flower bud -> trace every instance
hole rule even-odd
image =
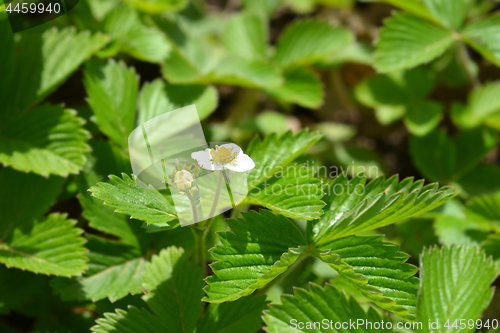
[[[191,188],[191,186],[193,182],[193,176],[189,171],[185,170],[181,170],[176,172],[174,178],[174,182],[177,186],[177,187],[180,191],[184,191]]]

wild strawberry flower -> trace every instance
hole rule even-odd
[[[235,144],[230,143],[228,144],[224,144],[220,146],[215,145],[215,149],[210,149],[208,148],[203,151],[193,152],[191,156],[201,167],[207,170],[218,170],[227,169],[238,172],[245,172],[254,168],[255,164],[251,158],[248,155],[244,154],[241,148]]]
[[[180,191],[184,191],[190,188],[193,182],[193,176],[189,171],[185,170],[181,170],[176,172],[174,178],[174,182],[177,186],[177,187]]]

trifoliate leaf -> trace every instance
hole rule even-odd
[[[327,23],[317,20],[304,20],[293,23],[285,29],[278,42],[274,59],[277,63],[283,67],[298,65],[307,65],[324,59],[347,46],[352,40],[352,36],[344,28],[331,26]]]
[[[387,72],[411,68],[430,61],[441,55],[453,42],[454,38],[451,32],[436,26],[410,14],[395,13],[393,17],[387,20],[384,27],[380,31],[380,37],[376,44],[375,61],[375,66],[378,71],[383,72]]]
[[[207,294],[204,301],[218,303],[228,301],[233,301],[253,293],[256,289],[261,288],[282,273],[300,257],[305,252],[305,239],[295,225],[283,216],[277,215],[262,209],[260,213],[253,211],[243,214],[243,218],[226,220],[232,232],[219,232],[219,238],[223,245],[217,245],[210,250],[212,256],[218,260],[210,265],[215,274],[206,278],[207,285],[204,289]]]
[[[103,66],[96,62],[88,62],[85,71],[85,85],[88,96],[88,102],[94,112],[97,123],[102,132],[112,139],[118,145],[123,148],[128,147],[128,136],[135,127],[135,110],[137,91],[138,91],[139,79],[133,68],[128,69],[124,63],[117,63],[112,60]]]
[[[311,235],[314,243],[320,245],[334,239],[382,227],[428,211],[439,206],[456,195],[452,188],[446,187],[439,188],[437,184],[431,184],[424,186],[422,180],[414,182],[412,178],[407,178],[398,183],[398,176],[393,176],[386,180],[382,177],[376,178],[365,186],[366,176],[358,176],[349,181],[345,175],[341,175],[326,185],[323,189],[327,194],[323,199],[327,203],[324,216],[311,224]]]
[[[167,222],[172,228],[178,225],[176,213],[173,207],[163,195],[157,190],[150,188],[146,188],[146,184],[141,184],[145,187],[140,186],[128,175],[122,174],[123,179],[113,175],[110,176],[110,183],[99,183],[95,186],[91,187],[90,190],[95,197],[104,201],[105,204],[116,209],[117,212],[129,215],[133,218],[151,223],[163,223]]]
[[[319,258],[327,263],[349,282],[367,298],[385,310],[390,311],[405,319],[414,320],[416,312],[415,308],[419,281],[414,275],[418,269],[414,266],[406,263],[409,256],[399,251],[399,246],[388,242],[384,242],[382,236],[349,236],[344,238],[334,240],[321,245],[320,249],[324,251],[319,253]]]
[[[382,319],[387,322],[386,318],[382,318],[371,306],[366,313],[353,296],[349,297],[343,292],[328,284],[323,288],[315,284],[310,284],[310,291],[300,288],[294,288],[294,295],[282,295],[281,300],[282,304],[272,304],[268,310],[264,311],[264,320],[267,326],[266,331],[270,333],[319,332],[339,332],[343,331],[350,332],[351,330],[342,330],[342,324],[347,323],[349,328],[349,323],[359,323],[362,325],[354,325],[355,331],[358,332],[374,333],[379,332],[392,332],[392,329],[387,329],[385,324],[381,330],[382,323]],[[373,326],[377,327],[377,323],[379,328],[375,329]]]
[[[466,318],[475,320],[479,318],[483,310],[487,307],[491,300],[494,292],[490,286],[498,274],[490,257],[486,258],[483,251],[479,251],[477,247],[461,246],[446,246],[440,249],[436,247],[424,250],[421,259],[420,271],[421,283],[417,306],[417,320],[424,323],[439,321],[439,328],[431,331],[434,332],[449,332],[448,328],[443,326],[447,323],[451,327],[455,321]],[[472,332],[476,329],[460,328],[460,323],[454,332]],[[424,331],[430,332],[429,326],[423,324]]]
[[[286,69],[284,73],[284,80],[282,85],[271,89],[266,89],[266,92],[270,95],[284,102],[297,104],[309,108],[317,108],[323,103],[323,87],[321,82],[315,73],[308,69],[303,67]]]
[[[466,27],[462,32],[463,39],[470,45],[483,55],[487,59],[497,65],[500,65],[500,39],[499,35],[500,29],[500,15],[494,15],[486,19],[475,22]]]
[[[33,172],[46,176],[52,174],[63,176],[70,174],[78,173],[85,163],[85,155],[90,149],[86,142],[89,136],[88,132],[83,129],[83,120],[75,116],[75,111],[65,109],[61,106],[51,106],[45,103],[30,112],[13,118],[8,122],[0,125],[0,161],[20,171]]]

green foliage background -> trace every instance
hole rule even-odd
[[[82,0],[71,12],[47,24],[12,34],[4,6],[0,6],[0,301],[0,332],[169,332],[173,333],[334,332],[342,330],[290,329],[290,319],[306,322],[328,319],[339,322],[360,319],[376,322],[424,322],[424,332],[493,332],[500,317],[500,296],[494,293],[500,271],[500,81],[500,2],[492,0],[209,0]],[[168,190],[145,189],[134,182],[128,155],[128,136],[133,129],[159,114],[192,104],[197,108],[208,142],[236,142],[258,164],[249,174],[250,195],[237,208],[206,223],[181,228]],[[289,186],[294,195],[264,193],[267,185]],[[482,321],[487,327],[461,326],[460,319]],[[436,331],[425,326],[428,320],[442,323]],[[306,165],[307,171],[300,177],[294,171]],[[391,332],[412,332],[390,328]]]

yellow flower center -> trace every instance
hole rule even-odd
[[[234,163],[234,162],[237,158],[238,153],[237,151],[233,151],[234,147],[231,148],[223,147],[216,146],[216,149],[211,149],[210,152],[211,157],[213,162],[214,162],[221,165],[230,165]]]

